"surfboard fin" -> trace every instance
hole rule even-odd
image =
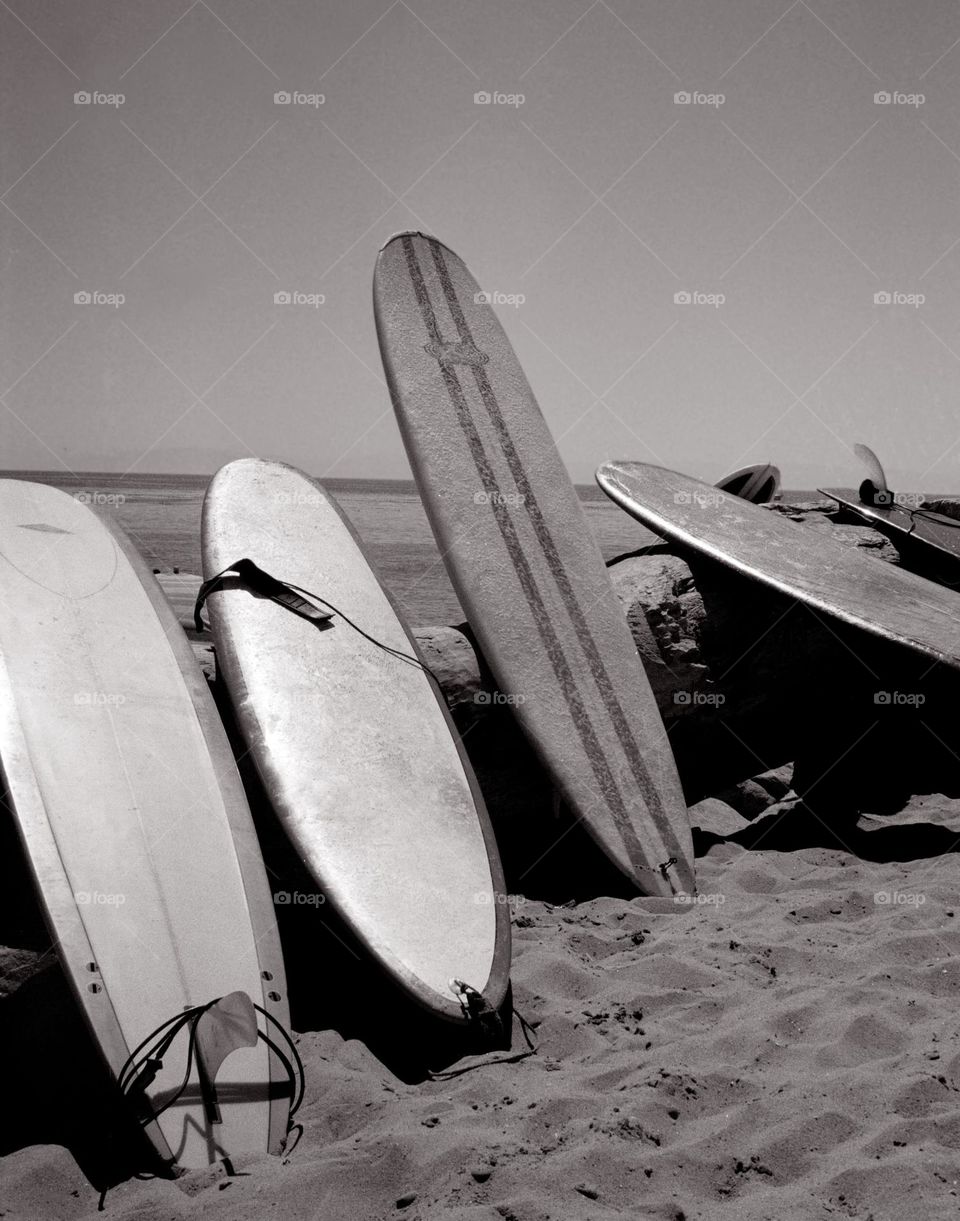
[[[219,999],[201,1014],[195,1027],[195,1046],[198,1074],[210,1123],[221,1123],[221,1116],[216,1097],[215,1081],[223,1061],[237,1048],[256,1046],[259,1036],[256,1011],[251,998],[244,991],[235,991]]]
[[[861,483],[859,491],[860,499],[862,503],[882,508],[894,505],[894,495],[889,489],[883,469],[877,457],[869,447],[861,443],[854,443],[852,452],[865,464],[870,476]]]

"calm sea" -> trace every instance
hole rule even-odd
[[[323,481],[355,526],[380,576],[400,604],[412,626],[461,622],[465,618],[446,574],[413,481],[331,479]],[[86,474],[72,476],[54,472],[10,472],[5,475],[52,484],[73,494],[85,493],[97,511],[115,516],[151,566],[166,571],[178,566],[182,572],[200,574],[200,520],[202,501],[208,480],[206,476]],[[577,488],[590,526],[606,559],[643,545],[651,537],[595,487],[583,486]]]

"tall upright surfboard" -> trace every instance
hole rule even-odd
[[[358,539],[331,495],[292,466],[245,458],[221,468],[210,484],[203,508],[203,565],[206,582],[231,569],[205,597],[218,659],[245,742],[279,818],[316,883],[318,895],[333,906],[381,969],[416,1001],[439,1017],[462,1023],[471,1018],[463,983],[495,1010],[503,1003],[509,979],[510,929],[500,859],[480,792],[443,702],[420,663],[414,641],[368,563]],[[244,559],[276,581],[311,591],[343,612],[326,619],[290,589],[277,601],[263,595],[263,577],[251,584],[243,579]]]
[[[289,1022],[283,962],[262,857],[236,766],[213,702],[185,636],[154,578],[121,532],[61,490],[30,482],[4,479],[0,484],[0,758],[5,802],[15,818],[60,961],[108,1069],[131,1086],[128,1102],[162,1161],[175,1168],[192,1168],[241,1153],[281,1151],[291,1098],[287,1073],[256,1030],[282,1045],[277,1028]],[[184,1028],[160,1057],[162,1066],[153,1080],[134,1057],[163,1035],[164,1024],[219,1001],[195,1022],[197,1042],[204,1050],[187,1075],[189,1031]]]
[[[374,303],[381,354],[403,439],[440,552],[490,668],[567,806],[611,859],[644,893],[669,895],[694,889],[693,849],[685,803],[666,732],[619,603],[569,477],[507,337],[464,262],[436,239],[413,232],[395,236],[379,253],[374,280]]]
[[[835,620],[852,625],[882,639],[898,643],[954,668],[960,666],[960,618],[956,594],[919,576],[877,560],[816,531],[680,473],[650,464],[621,461],[603,463],[595,475],[604,492],[638,521],[672,543],[723,564],[743,576],[786,595]]]

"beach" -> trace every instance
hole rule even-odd
[[[956,1215],[960,1185],[960,1035],[955,1018],[960,979],[955,850],[960,824],[959,795],[928,791],[922,770],[912,774],[912,793],[898,805],[866,798],[855,821],[831,828],[792,793],[790,765],[766,772],[758,760],[757,779],[692,807],[699,889],[696,898],[637,898],[593,869],[585,841],[537,871],[517,866],[521,828],[498,821],[513,924],[513,1005],[531,1026],[537,1051],[530,1056],[516,1017],[510,1048],[467,1055],[446,1032],[387,995],[315,912],[285,910],[280,920],[295,1035],[306,1073],[306,1096],[288,1152],[187,1173],[176,1181],[122,1178],[106,1194],[107,1215],[119,1218],[319,1218],[330,1221],[443,1218],[447,1221],[600,1221],[606,1217],[691,1220],[844,1217],[861,1221]],[[0,1214],[20,1219],[99,1216],[80,1111],[52,1124],[43,1065],[11,1077],[25,1097],[21,1123],[3,1126]],[[460,616],[412,484],[334,481],[327,485],[348,512],[413,624],[456,622]],[[197,572],[202,478],[80,476],[75,483],[44,476],[122,521],[153,568]],[[6,1030],[20,1030],[42,996],[42,1031],[53,1027],[80,1060],[89,1052],[51,957],[33,974],[45,938],[24,878],[9,886],[4,928],[14,945],[0,956]],[[607,558],[635,547],[642,531],[587,488],[587,517]],[[289,869],[277,830],[261,811],[257,822],[272,876]],[[26,1098],[38,1079],[43,1098]]]
[[[698,861],[702,903],[599,897],[569,908],[527,898],[514,903],[514,993],[516,1007],[536,1024],[537,1054],[516,1064],[487,1064],[450,1081],[405,1080],[361,1040],[336,1029],[302,1029],[297,1042],[308,1073],[302,1135],[289,1157],[245,1160],[230,1178],[220,1166],[170,1181],[125,1181],[107,1195],[107,1216],[119,1218],[319,1218],[330,1221],[442,1218],[446,1221],[602,1221],[607,1217],[763,1221],[841,1218],[881,1221],[957,1215],[960,1058],[956,1018],[959,983],[955,858],[881,865],[817,843],[816,829],[785,843],[777,835],[748,847],[736,839],[710,844]],[[97,1216],[95,1193],[66,1148],[38,1144],[7,1156],[2,1163],[4,1215],[51,1220]],[[901,829],[907,841],[911,817],[960,827],[959,803],[933,800],[906,814]]]

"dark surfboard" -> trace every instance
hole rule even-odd
[[[933,511],[912,507],[895,502],[881,505],[864,504],[854,489],[823,488],[818,490],[889,538],[896,548],[907,567],[954,589],[960,587],[960,520]]]

